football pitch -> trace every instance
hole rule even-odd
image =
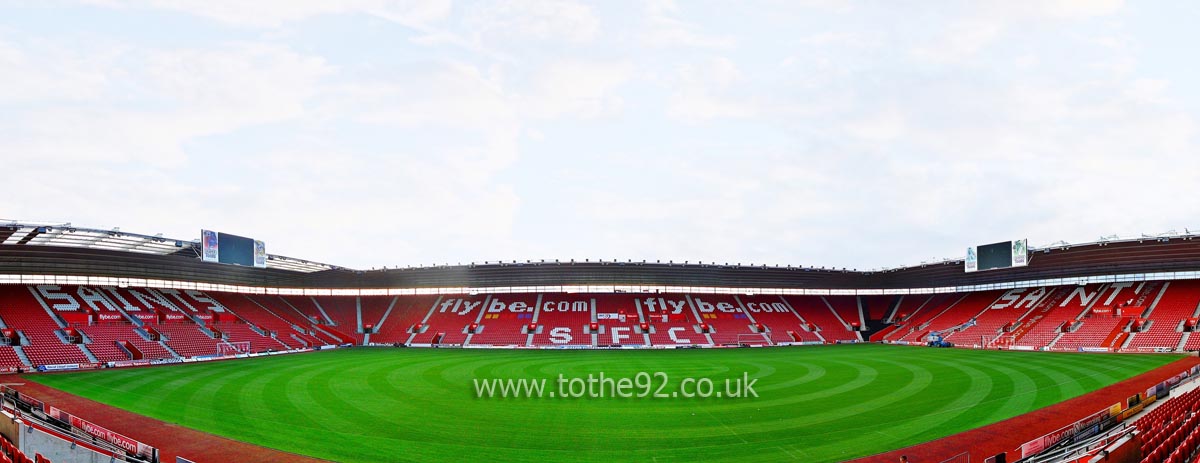
[[[29,380],[161,420],[268,447],[343,462],[426,461],[658,461],[838,461],[904,447],[985,425],[1069,399],[1174,361],[1176,355],[1118,355],[966,350],[872,345],[745,349],[621,350],[503,350],[359,348],[241,360],[158,367],[28,376]],[[611,397],[620,385],[590,387],[606,397],[503,398],[477,398],[476,379],[547,379],[544,393],[561,391],[570,396],[590,374],[595,379],[602,373],[608,378],[629,378],[634,397]],[[755,397],[714,397],[735,379],[751,378]],[[703,393],[705,380],[714,382],[713,397],[682,397]]]

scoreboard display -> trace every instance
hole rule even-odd
[[[966,272],[1007,268],[1024,266],[1028,265],[1028,256],[1027,239],[1000,242],[978,246],[972,246],[967,249],[967,256],[964,263]]]
[[[266,257],[265,244],[261,241],[236,235],[208,230],[201,230],[202,260],[206,262],[217,262],[227,264],[250,266],[262,268],[266,267]]]

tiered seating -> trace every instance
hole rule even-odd
[[[1200,301],[1200,282],[1193,280],[1170,282],[1165,293],[1154,308],[1149,317],[1153,322],[1146,331],[1135,333],[1129,345],[1129,350],[1142,350],[1150,348],[1166,348],[1173,349],[1177,347],[1183,335],[1178,329],[1180,322],[1193,316]]]
[[[975,325],[950,335],[946,340],[957,345],[977,345],[985,347],[1000,335],[1005,326],[1012,323],[1028,311],[1028,308],[1010,307],[995,309],[988,309],[978,315],[975,321]]]
[[[1200,447],[1200,389],[1194,389],[1167,401],[1137,420],[1135,426],[1140,432],[1142,463],[1185,463]]]
[[[282,343],[281,340],[268,336],[264,336],[253,330],[248,324],[235,322],[225,322],[214,325],[214,327],[222,332],[228,342],[250,342],[250,352],[261,352],[287,350],[292,348],[290,344]],[[296,343],[295,339],[290,342]]]
[[[868,320],[882,320],[886,318],[891,307],[898,296],[871,295],[873,296],[861,296],[862,301],[866,312],[865,314]]]
[[[1085,347],[1112,347],[1104,345],[1106,340],[1111,338],[1114,331],[1120,327],[1124,319],[1107,315],[1095,315],[1085,319],[1077,330],[1073,332],[1064,333],[1062,337],[1053,347],[1057,350],[1075,350]]]
[[[1196,331],[1191,333],[1188,341],[1185,346],[1185,350],[1190,351],[1200,351],[1200,331]]]
[[[1001,291],[985,291],[981,292],[970,293],[936,317],[930,320],[930,324],[926,327],[926,331],[943,333],[946,341],[953,342],[954,333],[946,335],[946,331],[964,324],[973,318],[981,316],[983,311],[992,305],[1002,293]],[[964,338],[968,345],[977,339]],[[1015,319],[1020,313],[1011,316]],[[923,339],[917,339],[919,343]]]
[[[294,308],[294,312],[299,312],[300,316],[309,320],[315,320],[320,324],[327,324],[328,322],[324,316],[314,303],[314,298],[309,296],[278,296],[280,299],[285,300],[287,305]]]
[[[300,347],[299,342],[287,336],[295,331],[290,323],[255,303],[248,295],[238,294],[222,294],[213,296],[219,300],[229,313],[234,315],[239,319],[232,319],[222,316],[211,325],[214,328],[228,334],[227,341],[251,341],[252,349],[256,350],[260,349],[283,350]],[[261,338],[269,338],[269,336],[263,336],[252,330],[246,323],[253,324],[260,329],[271,332],[275,332],[279,338],[274,342]]]
[[[90,326],[79,326],[73,327],[85,334],[92,342],[86,346],[100,361],[107,361],[130,360],[125,350],[117,346],[118,341],[127,341],[140,351],[144,359],[169,358],[174,357],[157,342],[147,340],[134,331],[133,325],[126,323],[116,324],[98,324]]]
[[[855,296],[825,296],[824,298],[834,310],[846,323],[852,326],[864,326],[865,321],[860,315],[860,311],[858,305],[858,298]]]
[[[9,328],[22,332],[30,343],[21,347],[33,366],[72,363],[87,364],[92,363],[77,345],[63,343],[55,333],[60,327],[41,306],[25,286],[7,285],[0,285],[0,313]]]
[[[271,312],[279,315],[283,319],[303,328],[307,332],[297,331],[293,328],[285,332],[277,332],[277,337],[287,338],[290,345],[296,345],[295,339],[299,337],[301,347],[317,347],[328,344],[338,344],[337,340],[317,330],[317,325],[311,322],[315,319],[324,324],[325,319],[318,314],[316,318],[312,319],[301,313],[287,303],[279,296],[258,296],[255,300],[268,308]]]
[[[277,338],[292,347],[317,347],[328,343],[312,335],[296,330],[295,325],[307,330],[312,330],[312,322],[283,301],[278,296],[254,295],[246,297],[262,306],[251,307],[251,311],[247,315],[250,321],[260,328],[275,332]],[[237,314],[243,315],[241,311]],[[261,309],[265,307],[265,312]],[[273,315],[269,317],[265,315]]]
[[[925,335],[930,331],[927,325],[949,307],[963,298],[963,294],[952,293],[934,295],[919,311],[910,314],[901,324],[898,330],[899,336],[893,339],[897,341],[912,342],[922,342]]]
[[[801,320],[786,304],[782,298],[778,296],[754,295],[756,296],[738,296],[737,298],[757,322],[765,326],[768,330],[768,335],[772,343],[795,342],[820,342],[816,334],[805,329]]]
[[[216,355],[218,350],[217,345],[221,342],[209,336],[201,331],[196,324],[189,322],[177,322],[173,323],[160,323],[151,327],[166,336],[165,343],[173,350],[180,355],[186,357]]]
[[[651,344],[655,345],[704,344],[709,344],[709,337],[697,331],[700,323],[708,323],[714,319],[701,320],[697,318],[698,309],[689,304],[687,296],[683,294],[660,294],[654,295],[644,294],[639,296],[634,296],[633,304],[636,309],[640,304],[642,320],[650,330],[649,336]],[[636,329],[630,337],[638,338]]]
[[[354,342],[360,344],[363,338],[358,321],[358,306],[356,296],[321,296],[315,298],[325,312],[336,323],[335,330],[354,338]],[[367,323],[368,318],[364,314],[362,323]],[[386,304],[382,307],[386,310]]]
[[[392,304],[393,300],[396,300],[396,305],[401,304],[397,296],[360,296],[362,315],[362,322],[364,325],[371,325],[378,326],[381,319],[388,309]]]
[[[817,296],[784,296],[793,309],[806,321],[816,326],[820,335],[826,342],[849,341],[858,341],[858,336],[839,320],[821,297]]]
[[[751,316],[747,314],[735,296],[729,295],[692,295],[691,299],[700,316],[700,322],[710,325],[710,337],[715,345],[730,345],[745,344],[762,345],[769,344],[768,339],[761,333],[756,332],[751,321]]]
[[[249,341],[254,352],[338,343],[337,335],[365,339],[357,330],[360,304],[363,324],[377,324],[372,343],[427,343],[458,344],[467,342],[466,327],[477,322],[480,329],[470,337],[470,344],[536,346],[643,345],[648,341],[653,345],[813,342],[859,341],[861,337],[845,323],[861,323],[860,309],[868,322],[886,318],[895,303],[898,322],[894,330],[877,333],[877,340],[920,342],[929,331],[946,331],[949,342],[970,346],[996,337],[1007,324],[1014,324],[1015,345],[1045,347],[1059,334],[1056,328],[1092,307],[1077,331],[1064,334],[1053,348],[1105,347],[1125,340],[1119,329],[1123,319],[1110,315],[1127,302],[1140,311],[1163,286],[1159,283],[1050,287],[1048,296],[1037,299],[1033,288],[1020,292],[989,291],[961,294],[890,296],[756,296],[705,294],[531,294],[388,296],[290,296],[192,293],[169,296],[139,288],[54,287],[51,294],[44,285],[40,294],[70,318],[66,321],[92,340],[86,345],[65,344],[56,334],[60,321],[49,315],[26,286],[0,285],[0,318],[32,342],[22,348],[34,364],[88,363],[83,346],[101,361],[127,360],[129,356],[117,341],[131,342],[146,358],[169,358],[172,353],[138,335],[126,314],[156,315],[138,317],[148,329],[164,333],[167,345],[183,356],[214,355],[221,341],[205,335],[178,307],[223,333],[230,342]],[[1131,348],[1175,348],[1183,334],[1175,330],[1181,320],[1192,317],[1200,298],[1199,281],[1173,281],[1151,314],[1152,327],[1132,338]],[[0,346],[0,369],[24,367],[13,348]],[[1200,334],[1189,336],[1188,349],[1200,349]],[[414,335],[409,329],[429,315],[424,330]],[[522,330],[536,319],[537,330],[532,337]],[[591,323],[599,325],[594,342],[588,328]],[[276,333],[275,337],[259,335],[253,327]],[[1012,298],[1038,303],[1032,309]],[[341,332],[332,334],[317,331],[320,327]],[[709,333],[699,332],[703,323],[711,328]],[[642,323],[651,331],[643,335]],[[974,326],[963,326],[974,317]],[[817,331],[803,329],[811,324]]]
[[[131,317],[141,320],[145,323],[157,323],[159,319],[158,312],[164,312],[179,313],[179,309],[166,297],[154,291],[141,288],[123,288],[109,287],[104,289],[111,300]]]
[[[598,336],[597,345],[646,345],[645,336],[638,333],[637,328],[640,322],[638,310],[634,300],[639,295],[617,294],[596,294],[595,298],[597,303],[596,309],[597,319],[601,332]],[[702,335],[697,334],[693,330],[682,332],[688,334],[687,339],[697,340],[701,343],[707,342]]]
[[[528,339],[528,333],[524,332],[521,328],[533,322],[534,312],[538,305],[539,298],[537,294],[496,294],[487,300],[483,309],[483,317],[479,319],[477,332],[470,339],[470,344],[479,345],[511,345],[526,346]],[[471,318],[466,324],[475,323],[475,319]]]
[[[101,362],[129,360],[133,359],[130,353],[117,345],[115,340],[111,339],[107,339],[102,336],[99,340],[92,338],[92,342],[86,345],[89,351]]]
[[[565,294],[543,294],[541,306],[537,321],[541,328],[540,332],[534,335],[532,344],[543,346],[591,346],[592,338],[587,329],[592,320],[592,309],[595,303],[591,295]]]
[[[335,329],[329,325],[330,321],[317,306],[314,297],[304,296],[280,296],[276,299],[271,299],[272,302],[279,301],[278,305],[269,307],[280,307],[279,313],[288,314],[289,319],[298,320],[304,323],[298,325],[310,329],[309,335],[317,341],[317,345],[326,344],[330,345],[343,344],[342,340],[328,331]],[[350,333],[345,333],[344,336],[350,336]],[[289,310],[282,310],[283,306]]]
[[[1089,347],[1111,348],[1120,346],[1108,345],[1117,335],[1129,319],[1119,316],[1120,305],[1129,300],[1135,300],[1138,296],[1135,286],[1121,287],[1114,286],[1101,293],[1101,298],[1096,301],[1081,320],[1082,324],[1076,331],[1064,333],[1063,337],[1055,344],[1054,349],[1071,350]]]
[[[1055,287],[1050,295],[1040,303],[1028,314],[1014,333],[1016,338],[1014,345],[1026,346],[1036,348],[1045,347],[1057,337],[1061,331],[1061,326],[1066,322],[1077,317],[1083,308],[1076,299],[1076,304],[1072,304],[1067,301],[1073,287]]]
[[[411,342],[415,344],[429,344],[433,343],[457,345],[466,342],[466,327],[475,322],[479,314],[485,309],[484,304],[486,297],[478,296],[444,295],[435,306],[433,312],[425,324],[425,332],[414,335]]]
[[[419,322],[430,312],[430,308],[439,297],[424,294],[423,296],[406,296],[400,297],[390,314],[376,328],[376,333],[371,335],[370,342],[380,344],[406,343],[411,335],[410,329]]]
[[[0,369],[6,369],[10,368],[17,369],[25,369],[29,367],[24,364],[16,353],[13,347],[5,345],[0,347]]]
[[[932,295],[904,295],[901,300],[894,316],[893,323],[898,327],[882,338],[886,341],[890,341],[898,339],[907,333],[909,327],[915,326],[910,322],[906,322],[905,319],[915,318],[918,312],[924,314],[934,296]]]

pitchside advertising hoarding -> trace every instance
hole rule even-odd
[[[967,273],[985,270],[1027,266],[1029,261],[1028,255],[1027,239],[1007,241],[978,246],[967,247],[967,255],[964,261],[964,269]]]
[[[264,241],[208,230],[201,230],[201,246],[202,250],[201,257],[204,262],[214,262],[263,268],[267,267],[267,255]]]

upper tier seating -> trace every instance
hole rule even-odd
[[[747,310],[754,318],[756,322],[763,325],[768,331],[768,336],[773,343],[796,342],[819,342],[820,340],[815,333],[807,330],[801,319],[782,297],[765,295],[743,296],[734,296]]]
[[[1153,306],[1149,318],[1152,323],[1147,330],[1135,333],[1129,345],[1129,350],[1164,349],[1175,349],[1179,344],[1183,335],[1180,329],[1181,322],[1188,318],[1194,317],[1200,302],[1200,282],[1194,280],[1168,281],[1166,291],[1156,305]]]
[[[439,298],[433,306],[433,311],[424,325],[423,332],[415,334],[410,342],[417,344],[438,344],[461,345],[466,341],[467,335],[466,328],[480,318],[480,314],[485,310],[484,303],[488,298],[484,296],[472,296],[446,295]]]
[[[921,295],[907,295],[901,296],[900,302],[894,314],[892,322],[896,325],[896,329],[888,333],[884,337],[885,341],[897,340],[905,335],[908,330],[902,328],[913,326],[912,322],[904,322],[904,320],[913,318],[919,312],[923,313],[926,306],[934,299],[934,295]]]
[[[1057,287],[1052,289],[1051,293],[1030,312],[1014,332],[1015,340],[1014,345],[1025,346],[1036,348],[1044,348],[1059,337],[1065,324],[1077,318],[1087,306],[1086,302],[1073,296],[1076,287]],[[1082,288],[1089,294],[1100,290],[1101,285],[1091,285]]]
[[[700,326],[717,320],[713,318],[701,319],[704,314],[688,296],[683,294],[645,294],[633,296],[633,305],[641,320],[649,330],[648,337],[652,345],[678,345],[682,344],[703,345],[714,344],[710,334],[700,333]],[[639,330],[634,330],[631,336],[637,338]],[[710,295],[700,295],[701,299]],[[736,343],[736,335],[731,342]]]
[[[817,327],[818,333],[826,342],[849,341],[855,341],[859,339],[856,332],[851,330],[847,320],[845,324],[821,296],[784,296],[789,305],[807,322]]]
[[[92,341],[86,346],[99,360],[104,361],[131,360],[124,349],[117,346],[119,342],[127,342],[133,345],[141,354],[143,359],[151,359],[172,358],[173,356],[157,342],[147,340],[137,333],[133,325],[126,323],[118,324],[100,324],[89,326],[75,326],[75,328],[82,332]]]
[[[936,316],[930,319],[924,331],[941,333],[946,341],[953,342],[954,334],[946,331],[959,327],[980,316],[998,299],[1002,292],[998,291],[984,291],[982,292],[970,293]],[[918,342],[923,342],[925,339],[914,339]],[[965,346],[972,343],[964,342]],[[1014,314],[1014,318],[1021,314]]]
[[[548,293],[541,295],[541,305],[537,315],[537,322],[540,327],[539,332],[535,333],[532,340],[532,345],[539,346],[592,346],[592,335],[588,333],[588,327],[593,320],[593,309],[596,304],[595,299],[586,295]]]
[[[865,314],[868,320],[884,320],[888,315],[892,306],[899,296],[885,296],[874,295],[870,296],[861,296],[866,313]]]
[[[923,342],[926,335],[930,332],[929,325],[931,321],[965,297],[967,295],[957,293],[937,294],[915,311],[908,313],[907,317],[899,320],[898,331],[899,335],[891,340],[915,343]]]
[[[376,321],[376,333],[372,334],[370,339],[372,343],[384,344],[405,343],[412,335],[411,330],[413,326],[420,322],[431,312],[431,308],[440,297],[434,295],[425,295],[421,296],[400,296],[388,317]]]
[[[700,315],[700,322],[710,326],[710,337],[715,345],[767,345],[771,342],[764,334],[756,331],[754,314],[748,313],[736,296],[732,295],[691,295],[690,300]]]
[[[215,355],[219,352],[217,346],[221,341],[213,338],[202,332],[196,324],[189,321],[183,322],[163,323],[150,327],[166,336],[165,344],[180,355],[185,357]]]
[[[60,364],[88,364],[92,363],[78,345],[65,343],[60,336],[60,322],[55,320],[41,305],[27,286],[0,285],[0,317],[8,327],[23,334],[28,344],[22,345],[22,350],[33,366]]]
[[[640,304],[633,301],[638,296],[623,294],[596,294],[595,298],[597,302],[596,310],[598,327],[600,331],[597,337],[597,345],[603,346],[614,345],[646,345],[648,335],[639,332],[639,325],[642,321],[639,311]],[[706,338],[697,334],[693,336],[694,331],[683,331],[689,335],[680,339],[695,340],[697,344],[707,343]],[[666,331],[668,341],[672,342],[669,337],[670,331]]]
[[[1005,334],[1004,329],[1015,325],[1024,319],[1026,315],[1034,312],[1038,305],[1052,297],[1054,288],[1019,288],[1005,292],[974,319],[974,324],[958,332],[951,334],[947,339],[950,343],[972,346],[985,347],[990,345]]]
[[[500,345],[523,346],[528,344],[528,332],[523,330],[528,324],[533,323],[535,312],[539,307],[540,298],[538,294],[498,294],[485,298],[482,310],[482,317],[476,318],[470,318],[466,324],[477,323],[477,331],[469,337],[469,343],[476,345]]]

